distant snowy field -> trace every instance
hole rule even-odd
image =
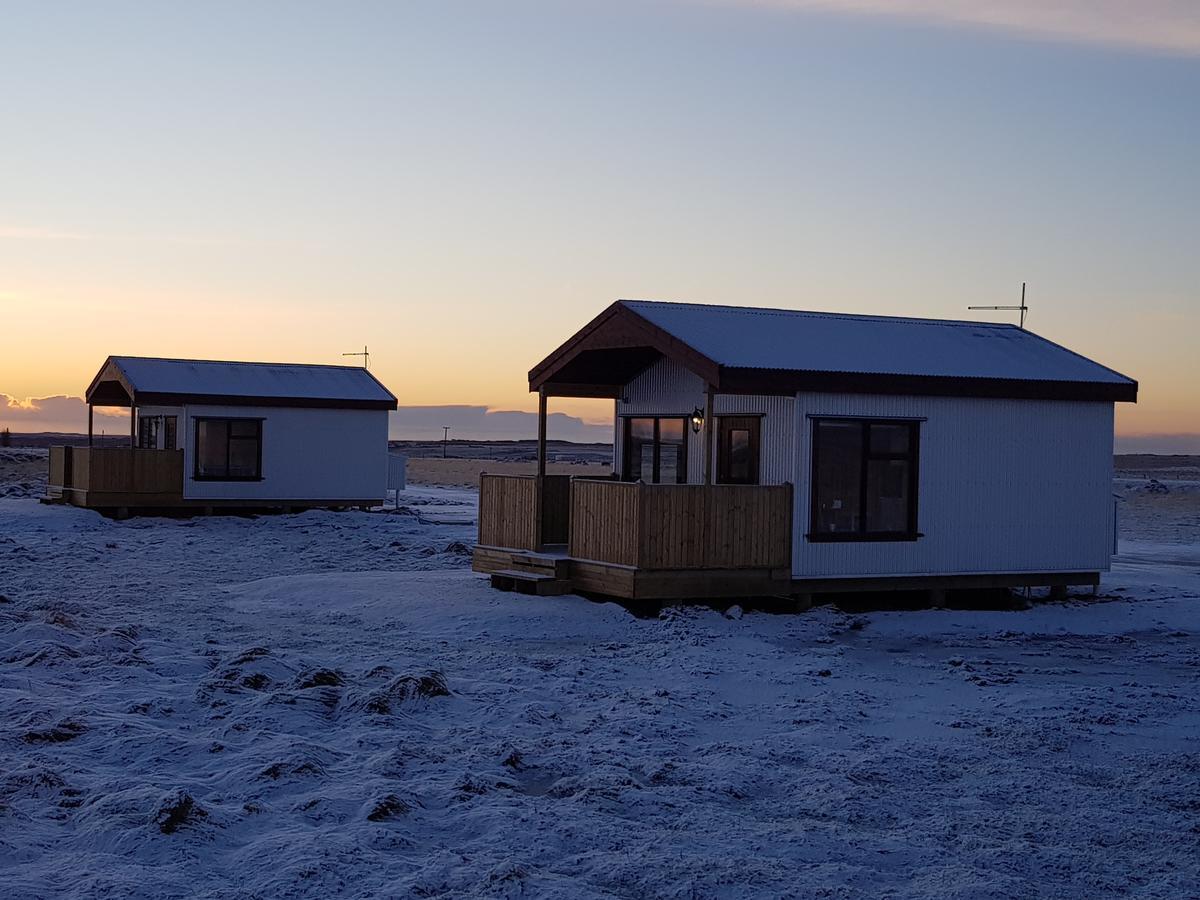
[[[637,620],[616,605],[495,593],[468,570],[476,494],[432,487],[408,492],[401,512],[110,521],[87,511],[0,498],[0,897],[277,897],[1033,897],[1196,897],[1200,860],[1200,485],[1178,485],[1163,499],[1132,484],[1123,514],[1129,541],[1098,602],[1079,600],[1016,612],[924,611],[846,615],[827,607],[794,617],[687,610]]]

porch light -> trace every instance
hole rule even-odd
[[[704,424],[704,410],[696,406],[691,416],[691,422],[693,433],[699,433]]]

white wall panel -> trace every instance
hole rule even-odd
[[[388,465],[387,442],[387,410],[310,409],[289,407],[187,406],[179,424],[179,439],[184,452],[184,495],[185,499],[292,500],[352,500],[383,499],[386,495]],[[262,417],[262,481],[194,481],[195,417]]]
[[[797,472],[794,577],[1107,570],[1110,564],[1113,409],[1112,403],[828,394],[802,394],[797,397],[800,435],[795,447]],[[924,536],[913,542],[808,543],[812,430],[811,415],[924,417],[920,430],[918,529]]]

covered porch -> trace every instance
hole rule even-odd
[[[179,506],[183,504],[183,450],[176,449],[175,416],[163,428],[163,416],[153,417],[139,429],[139,406],[146,402],[110,357],[84,393],[88,408],[87,447],[53,446],[50,450],[46,500],[96,509],[126,510],[139,508]],[[128,446],[96,446],[94,412],[96,406],[129,409],[129,429]]]
[[[529,373],[530,389],[538,393],[537,473],[529,476],[482,475],[480,486],[479,536],[473,564],[475,571],[490,574],[495,587],[547,594],[579,591],[635,600],[669,600],[791,595],[792,587],[793,484],[730,483],[726,466],[718,466],[714,409],[723,376],[718,366],[618,306],[609,310]],[[546,433],[548,401],[556,397],[622,399],[630,382],[664,358],[686,365],[706,385],[701,405],[662,411],[687,432],[680,438],[678,463],[659,465],[659,449],[655,448],[653,467],[622,465],[631,448],[614,433],[615,471],[610,480],[546,474]],[[687,472],[684,446],[695,447],[695,464]],[[754,464],[752,481],[757,482],[758,466]]]

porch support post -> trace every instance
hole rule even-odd
[[[715,423],[713,410],[714,406],[714,387],[709,383],[706,387],[705,401],[704,438],[704,484],[709,485],[713,484],[712,472],[714,449],[714,439]]]
[[[131,402],[130,411],[131,409],[130,420],[130,448],[136,448],[136,430],[137,418],[136,407]]]
[[[93,444],[93,421],[94,405],[90,401],[88,404],[88,445],[90,448]]]
[[[543,386],[539,391],[538,422],[537,449],[537,474],[540,478],[546,474],[546,457],[547,453],[546,446],[547,422],[547,395],[546,390]]]

